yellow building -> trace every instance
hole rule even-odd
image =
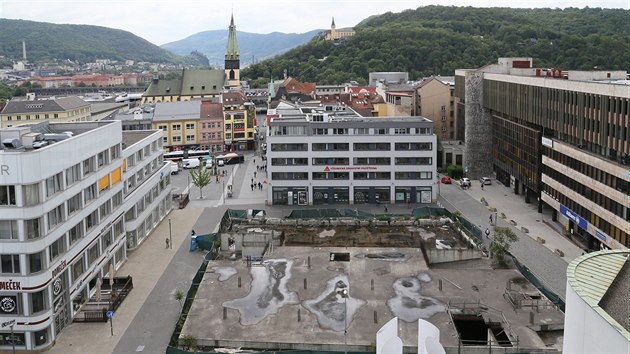
[[[170,150],[193,149],[199,147],[199,126],[201,105],[201,101],[183,101],[179,102],[164,102],[156,104],[152,124],[152,128],[162,130],[163,134],[163,147]]]
[[[14,100],[9,101],[0,114],[0,128],[4,128],[27,123],[40,123],[46,121],[53,123],[87,121],[91,121],[91,109],[90,104],[75,96],[42,100],[33,99],[25,100]]]
[[[334,16],[332,20],[331,28],[330,30],[326,32],[325,37],[326,40],[332,41],[345,39],[351,37],[355,35],[355,33],[354,29],[349,27],[347,28],[343,28],[337,29],[335,23],[334,18]]]
[[[420,82],[416,87],[416,114],[428,118],[434,122],[435,132],[442,140],[452,140],[456,138],[456,129],[453,91],[454,93],[454,77],[430,77]]]
[[[227,151],[250,150],[255,149],[255,106],[250,102],[246,102],[245,96],[240,92],[227,92],[222,95],[222,99],[224,120],[224,140]]]

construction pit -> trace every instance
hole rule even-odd
[[[557,331],[564,321],[564,314],[547,301],[514,303],[511,299],[525,280],[531,296],[531,286],[518,271],[511,269],[492,269],[490,262],[480,251],[472,248],[448,220],[410,220],[371,222],[348,221],[331,224],[332,220],[319,220],[310,223],[295,221],[243,220],[234,222],[229,231],[221,234],[221,250],[215,260],[209,263],[179,337],[193,338],[199,348],[243,348],[260,350],[374,351],[377,331],[392,318],[398,317],[399,335],[407,352],[416,352],[418,343],[418,319],[428,320],[441,331],[440,341],[448,353],[458,352],[458,348],[465,348],[466,353],[487,353],[489,347],[495,352],[531,351],[555,353],[561,351],[562,333]]]

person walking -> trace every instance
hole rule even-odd
[[[255,179],[255,176],[256,178],[257,173],[255,170],[253,174]]]
[[[251,190],[253,191],[254,185],[252,182],[250,185]]]
[[[489,222],[491,226],[493,223],[493,217],[491,213],[489,216]]]
[[[165,243],[166,247],[164,248],[168,249],[169,247],[169,238],[167,238],[165,239]]]
[[[484,190],[484,184],[485,183],[481,182],[481,190]]]
[[[387,205],[385,205],[384,208],[384,212],[386,212],[387,214],[388,210]]]

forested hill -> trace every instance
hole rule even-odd
[[[454,70],[461,68],[476,68],[489,63],[495,63],[499,57],[533,57],[535,67],[551,67],[572,70],[612,69],[630,70],[630,11],[620,9],[578,8],[558,9],[521,9],[428,6],[399,13],[388,13],[368,18],[355,27],[356,35],[342,43],[336,44],[317,38],[278,57],[252,66],[243,71],[242,76],[251,79],[281,77],[283,70],[287,69],[289,75],[301,81],[313,81],[319,84],[334,84],[355,80],[365,84],[369,72],[380,71],[409,71],[411,80],[430,75],[454,75]]]
[[[98,26],[84,25],[55,24],[49,23],[20,20],[0,19],[0,55],[15,60],[22,59],[22,40],[26,40],[27,59],[32,62],[70,59],[74,61],[84,62],[92,62],[96,59],[134,60],[138,61],[161,62],[173,62],[179,60],[178,56],[126,31]]]

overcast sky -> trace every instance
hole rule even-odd
[[[326,29],[330,27],[331,20],[334,15],[337,28],[353,26],[368,16],[389,12],[399,12],[406,9],[414,9],[421,6],[435,4],[461,6],[490,7],[497,5],[513,7],[542,7],[555,8],[578,7],[629,8],[629,0],[531,0],[526,2],[509,0],[443,0],[438,2],[423,0],[235,0],[228,1],[204,0],[0,0],[0,18],[20,19],[63,24],[88,24],[127,30],[155,44],[160,45],[185,38],[191,35],[202,31],[228,28],[231,13],[233,10],[236,26],[239,31],[258,33],[283,32],[288,33],[301,33],[316,29]]]

